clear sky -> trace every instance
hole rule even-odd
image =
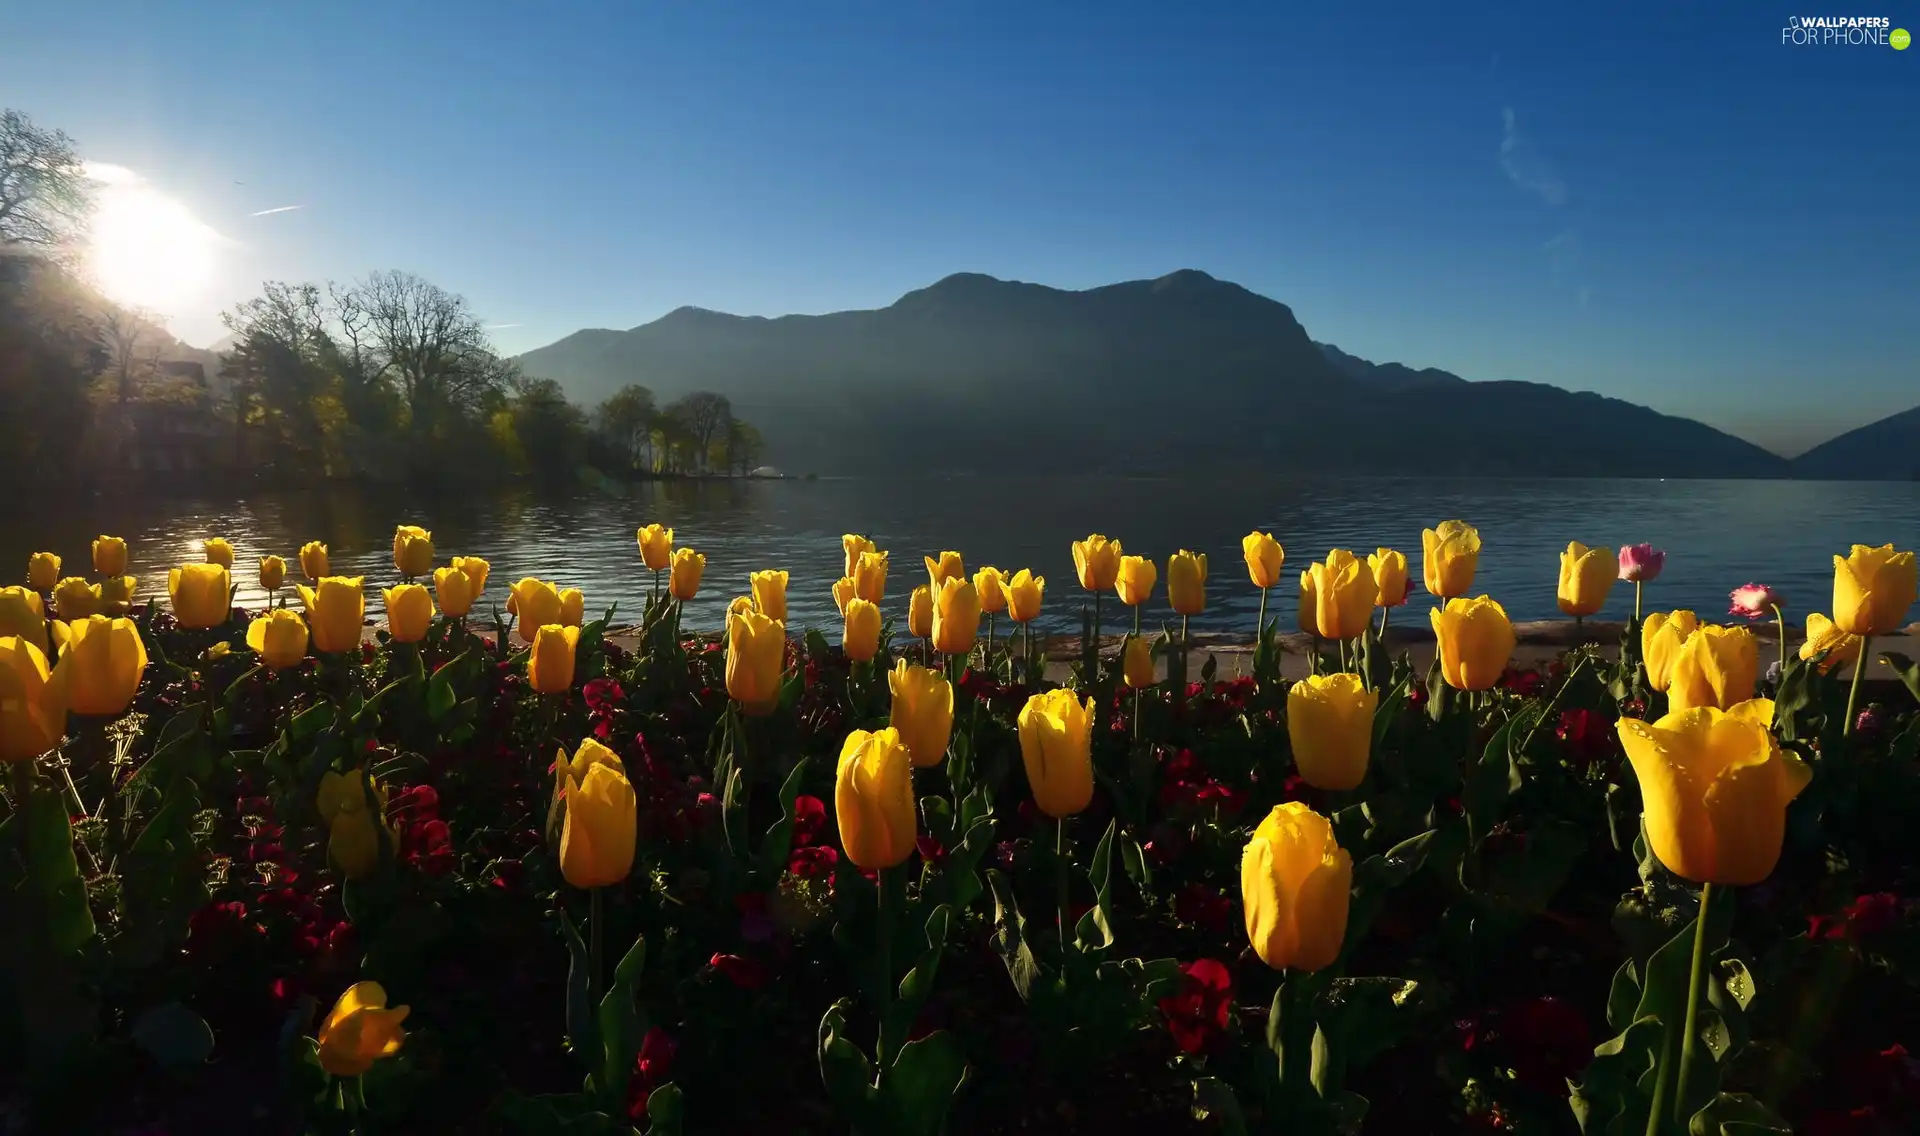
[[[507,353],[528,350],[582,327],[632,327],[684,303],[755,315],[880,306],[961,269],[1075,288],[1197,267],[1290,304],[1312,335],[1369,358],[1595,390],[1702,419],[1788,453],[1920,401],[1920,47],[1782,44],[1790,14],[1825,9],[1754,2],[1575,5],[1471,4],[1094,3],[628,0],[616,3],[58,3],[12,4],[0,19],[0,102],[71,133],[88,159],[121,167],[205,225],[210,252],[150,300],[191,343],[221,335],[217,313],[270,279],[348,279],[380,267],[413,270],[470,297]],[[1920,35],[1920,0],[1827,13],[1883,17]]]

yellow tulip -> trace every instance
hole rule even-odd
[[[853,534],[844,534],[842,538],[845,565],[844,575],[857,578],[857,569],[863,557],[876,552],[876,547],[872,541],[864,536]]]
[[[83,620],[96,613],[100,602],[99,588],[82,577],[68,577],[58,582],[54,592],[55,609],[61,619],[68,622]]]
[[[1111,540],[1100,534],[1092,534],[1084,540],[1073,542],[1072,547],[1077,576],[1084,590],[1097,593],[1112,590],[1115,586],[1123,553],[1121,541]]]
[[[559,694],[568,691],[573,683],[576,650],[580,629],[574,626],[547,624],[537,629],[528,662],[528,683],[534,691],[541,694]]]
[[[636,843],[637,797],[622,767],[616,762],[597,760],[589,762],[576,782],[569,777],[560,851],[562,877],[572,886],[585,890],[619,883],[630,874]]]
[[[1645,828],[1649,845],[1659,861],[1676,874],[1693,882],[1740,886],[1762,883],[1776,866],[1783,842],[1786,807],[1810,782],[1813,771],[1792,752],[1779,747],[1769,729],[1775,710],[1771,700],[1753,699],[1724,710],[1709,705],[1670,713],[1653,723],[1622,717],[1616,729],[1641,787]]]
[[[69,712],[89,716],[116,716],[124,712],[137,691],[149,660],[137,626],[130,619],[95,616],[68,623],[67,643],[50,675],[50,684]]]
[[[276,555],[270,555],[259,558],[259,582],[261,587],[268,592],[276,591],[283,584],[287,566],[283,558]]]
[[[786,637],[784,623],[755,610],[744,613],[730,613],[727,618],[728,646],[726,659],[725,682],[728,693],[750,715],[763,716],[772,712],[778,705],[785,661]]]
[[[1312,972],[1326,968],[1338,958],[1345,939],[1353,860],[1339,845],[1329,821],[1303,803],[1291,802],[1276,806],[1253,833],[1242,854],[1241,883],[1247,933],[1252,948],[1269,968]]]
[[[1153,686],[1157,678],[1149,642],[1140,635],[1128,635],[1123,652],[1123,677],[1129,687],[1138,690]]]
[[[1325,562],[1314,564],[1311,569],[1316,610],[1316,622],[1321,636],[1330,639],[1353,639],[1365,634],[1371,625],[1371,614],[1379,593],[1367,561],[1357,558],[1350,550],[1336,549],[1330,552]]]
[[[309,635],[306,624],[297,613],[287,609],[275,609],[252,621],[247,631],[247,645],[260,655],[262,664],[272,669],[282,669],[299,664],[306,657]]]
[[[102,613],[116,616],[126,614],[131,605],[136,587],[136,578],[130,575],[123,576],[110,576],[103,579],[98,586]]]
[[[320,541],[309,541],[301,547],[298,557],[303,576],[310,582],[316,582],[330,574],[330,566],[328,546]]]
[[[517,618],[516,630],[518,638],[524,643],[532,645],[540,627],[562,623],[562,603],[559,589],[552,583],[528,576],[514,584],[509,592],[508,611]]]
[[[854,577],[843,577],[833,585],[832,592],[837,607],[843,615],[847,612],[849,603],[858,597]]]
[[[1318,601],[1314,583],[1313,566],[1309,566],[1300,573],[1297,606],[1297,623],[1300,631],[1318,638],[1328,638],[1319,631],[1318,616]]]
[[[1252,582],[1257,588],[1266,589],[1272,588],[1280,582],[1285,559],[1284,549],[1271,534],[1255,530],[1244,537],[1242,543],[1243,555]]]
[[[206,540],[203,545],[206,562],[220,565],[231,570],[235,555],[235,550],[232,544],[224,538],[217,537]]]
[[[319,811],[329,830],[328,857],[330,863],[347,879],[361,879],[373,873],[379,865],[383,831],[390,845],[395,836],[384,815],[388,797],[385,788],[359,768],[343,774],[330,771],[323,776],[318,795]],[[374,800],[368,802],[369,791]]]
[[[867,551],[862,553],[851,575],[855,583],[855,595],[877,605],[883,601],[888,571],[888,552]]]
[[[36,591],[44,593],[52,592],[59,580],[62,561],[58,555],[48,552],[36,552],[30,556],[28,568],[28,582],[30,587]]]
[[[740,595],[730,601],[727,610],[727,615],[742,614],[754,612],[755,608],[752,598],[746,595]]]
[[[683,602],[692,600],[697,595],[706,561],[706,556],[687,547],[681,547],[674,551],[671,562],[669,580],[669,591],[674,598]]]
[[[551,803],[555,808],[563,805],[570,790],[580,787],[593,764],[604,764],[625,776],[625,767],[618,755],[595,739],[588,737],[583,739],[570,758],[563,749],[557,749],[554,763],[555,783]]]
[[[930,587],[937,590],[943,581],[950,578],[966,579],[966,575],[961,554],[956,551],[943,551],[937,559],[933,557],[923,557],[929,574]]]
[[[1151,559],[1137,556],[1121,556],[1114,580],[1114,587],[1121,602],[1128,606],[1136,606],[1146,603],[1150,597],[1158,578],[1157,566]]]
[[[858,867],[872,872],[901,865],[915,849],[917,835],[910,755],[897,730],[891,727],[876,731],[854,730],[845,740],[836,771],[835,802],[836,817],[845,855]]]
[[[1290,686],[1287,699],[1287,727],[1295,763],[1303,780],[1316,788],[1331,791],[1352,790],[1361,784],[1367,772],[1372,742],[1373,720],[1378,704],[1378,692],[1366,689],[1357,674],[1341,673],[1329,675],[1312,675]]]
[[[656,572],[665,570],[670,566],[672,558],[674,533],[672,529],[654,523],[637,530],[637,541],[645,566],[650,570]]]
[[[1896,552],[1892,544],[1875,548],[1855,544],[1846,558],[1835,555],[1833,622],[1844,632],[1857,636],[1885,635],[1901,629],[1920,585],[1914,551]]]
[[[787,592],[789,573],[784,570],[763,570],[750,573],[750,586],[754,603],[758,610],[769,619],[784,622],[787,616]]]
[[[1010,619],[1017,623],[1027,623],[1038,617],[1042,605],[1045,583],[1045,578],[1022,568],[1011,577],[1006,586]]]
[[[1424,584],[1429,592],[1446,600],[1464,596],[1471,590],[1482,545],[1477,529],[1459,520],[1444,521],[1435,529],[1424,530],[1422,535]]]
[[[1702,705],[1728,709],[1753,697],[1759,671],[1758,642],[1748,628],[1703,625],[1688,637],[1673,660],[1669,674],[1668,703],[1670,714]]]
[[[322,653],[337,653],[356,650],[360,647],[365,612],[364,577],[345,577],[331,576],[322,578],[316,587],[298,585],[311,635],[313,650]]]
[[[843,649],[850,661],[859,662],[871,660],[877,652],[882,623],[882,616],[878,605],[852,596],[844,606]]]
[[[123,538],[103,535],[93,540],[91,547],[92,557],[95,573],[106,576],[120,576],[125,574],[128,558],[128,546]]]
[[[1375,605],[1386,609],[1406,604],[1410,588],[1407,557],[1402,553],[1388,548],[1378,548],[1375,553],[1368,555],[1368,567],[1374,578],[1378,594]]]
[[[1091,727],[1093,704],[1091,697],[1082,702],[1071,690],[1060,688],[1030,697],[1018,716],[1017,725],[1024,766],[1036,806],[1047,815],[1058,819],[1082,812],[1091,801],[1093,782],[1091,763]]]
[[[976,640],[981,613],[979,597],[972,583],[963,576],[950,576],[943,579],[937,594],[931,597],[933,604],[931,635],[934,650],[945,655],[964,655],[971,651]]]
[[[566,588],[559,591],[560,608],[559,621],[562,625],[579,628],[583,625],[585,613],[583,592],[576,588]]]
[[[434,614],[434,607],[431,595],[425,586],[417,584],[402,584],[383,591],[390,636],[394,642],[407,643],[419,641],[427,636]]]
[[[66,708],[60,699],[46,694],[50,677],[44,653],[22,636],[0,636],[0,761],[13,762],[36,759],[59,743],[64,735]]]
[[[951,683],[937,671],[898,659],[888,677],[891,695],[890,726],[897,731],[915,766],[927,767],[939,764],[944,758],[950,739],[954,708],[954,693]]]
[[[1206,554],[1180,550],[1170,557],[1167,574],[1169,601],[1174,611],[1185,616],[1200,614],[1205,609],[1205,586],[1208,568]]]
[[[190,629],[204,629],[218,626],[226,622],[230,613],[231,582],[228,569],[218,564],[203,563],[174,568],[169,571],[168,586],[174,617],[179,626]]]
[[[1557,598],[1559,607],[1565,614],[1581,617],[1592,615],[1601,610],[1617,577],[1617,555],[1609,548],[1591,548],[1573,540],[1561,555]]]
[[[923,584],[915,588],[910,596],[908,622],[910,635],[920,638],[930,638],[932,634],[934,613],[934,606],[930,585]]]
[[[486,559],[472,556],[455,556],[450,562],[452,567],[465,573],[471,582],[473,595],[477,598],[484,591],[490,572],[490,563]]]
[[[1485,595],[1473,599],[1457,598],[1448,601],[1445,607],[1430,611],[1430,623],[1435,633],[1444,681],[1456,690],[1489,690],[1505,671],[1516,643],[1516,638],[1511,622],[1500,604]]]
[[[974,587],[980,599],[981,609],[984,613],[996,614],[1006,609],[1005,576],[995,567],[987,566],[977,570],[973,577]]]
[[[468,573],[457,566],[437,568],[434,572],[434,588],[441,611],[450,618],[464,617],[469,613],[479,591]]]
[[[319,1063],[325,1072],[338,1077],[358,1076],[368,1071],[379,1058],[391,1056],[399,1051],[406,1035],[401,1025],[411,1011],[409,1006],[387,1009],[387,994],[379,983],[363,980],[344,992],[319,1029],[317,1050]]]
[[[1647,615],[1642,627],[1641,642],[1643,660],[1651,687],[1658,692],[1667,692],[1673,664],[1685,642],[1700,626],[1697,616],[1691,610],[1678,610],[1668,613],[1653,612]]]
[[[39,593],[26,587],[15,585],[0,590],[0,636],[17,636],[25,639],[45,654],[47,647],[47,627],[43,602]]]
[[[393,563],[402,576],[409,579],[432,574],[434,550],[430,532],[418,526],[403,525],[396,528],[393,544]]]
[[[1820,669],[1825,672],[1859,657],[1864,642],[1861,637],[1845,633],[1822,613],[1809,613],[1805,626],[1806,641],[1799,650],[1799,656],[1802,660],[1810,662],[1825,653]]]

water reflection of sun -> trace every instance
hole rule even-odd
[[[184,204],[164,194],[131,169],[102,163],[87,163],[87,174],[95,184],[95,207],[88,240],[87,265],[96,284],[108,298],[122,305],[148,309],[163,316],[178,315],[211,284],[218,250],[226,238],[194,216]]]

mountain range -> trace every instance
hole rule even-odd
[[[683,307],[629,331],[587,329],[518,357],[525,374],[557,380],[576,402],[595,404],[630,382],[645,385],[663,402],[694,390],[716,390],[762,431],[770,460],[788,471],[860,475],[910,466],[928,472],[963,473],[1010,467],[1036,472],[1374,473],[1440,475],[1762,477],[1801,475],[1802,466],[1701,423],[1601,395],[1518,381],[1471,381],[1442,370],[1374,363],[1312,340],[1287,305],[1189,268],[1162,277],[1071,291],[969,273],[952,275],[880,309],[764,318]],[[1909,476],[1915,450],[1897,439],[1920,433],[1920,409],[1900,434],[1894,418],[1832,441],[1809,454],[1809,476]],[[1865,470],[1853,456],[1862,446],[1885,458]]]

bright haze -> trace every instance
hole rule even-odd
[[[1753,4],[1625,4],[1580,17],[1535,5],[1235,5],[1114,2],[1076,7],[981,3],[104,5],[19,4],[0,21],[0,99],[74,135],[108,191],[93,266],[110,296],[160,312],[184,340],[207,345],[223,333],[217,314],[272,280],[351,279],[381,267],[415,271],[471,298],[504,353],[527,352],[584,327],[631,328],[684,304],[753,316],[882,307],[955,271],[1077,288],[1198,268],[1289,304],[1313,337],[1370,359],[1600,392],[1706,422],[1786,454],[1915,403],[1914,314],[1920,307],[1920,150],[1911,133],[1920,94],[1920,50],[1782,45],[1788,8]]]

